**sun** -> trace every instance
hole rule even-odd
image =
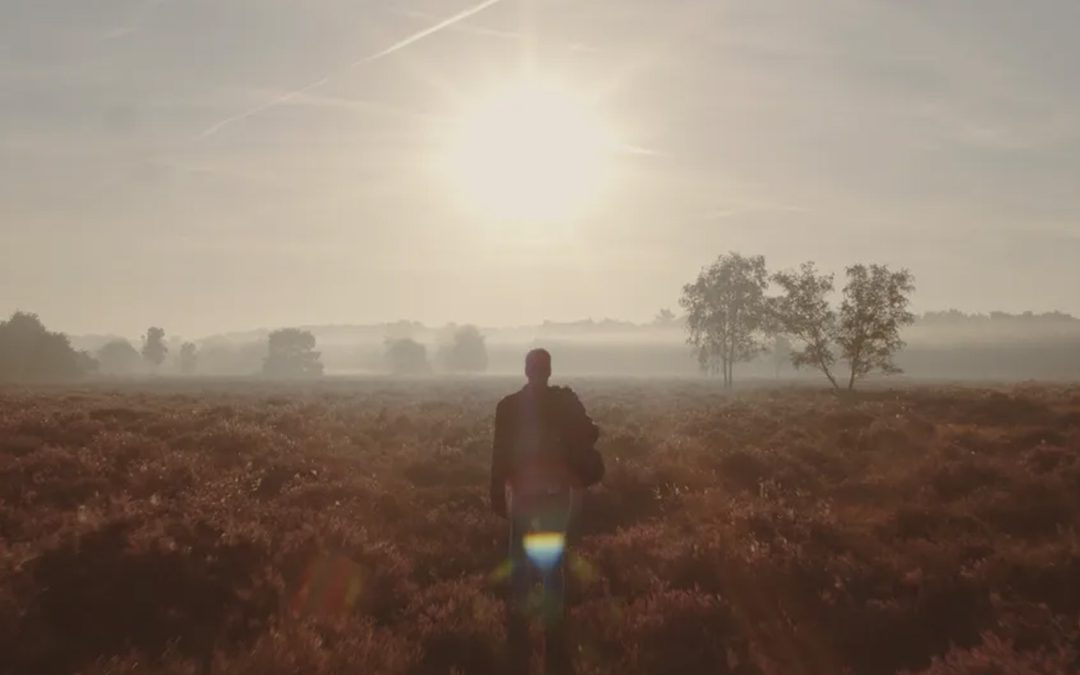
[[[501,220],[533,222],[564,221],[582,213],[598,198],[607,177],[607,160],[611,143],[609,132],[587,105],[554,85],[529,80],[509,86],[464,111],[455,125],[448,155],[448,169],[456,190],[467,204]]]

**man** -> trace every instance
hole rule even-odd
[[[570,388],[549,386],[551,355],[544,349],[534,349],[526,355],[525,372],[528,382],[521,390],[502,399],[496,409],[491,485],[492,510],[510,521],[510,590],[507,603],[510,668],[514,675],[527,674],[531,650],[529,643],[529,620],[532,610],[539,608],[545,624],[545,670],[549,673],[568,673],[571,665],[564,629],[565,601],[565,543],[582,489],[598,482],[603,474],[603,461],[594,446],[600,433],[576,395]],[[544,589],[539,602],[530,602],[534,573],[539,571]]]

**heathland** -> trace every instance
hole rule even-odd
[[[499,665],[503,620],[499,568],[505,554],[504,523],[487,509],[487,488],[493,404],[517,382],[493,379],[400,381],[328,379],[314,384],[168,380],[0,391],[0,673],[175,674],[494,673]],[[588,496],[572,556],[572,614],[578,669],[585,674],[1068,673],[1080,666],[1080,386],[925,387],[880,388],[845,396],[807,387],[747,388],[728,394],[700,381],[582,381],[573,383],[601,428],[608,475]]]

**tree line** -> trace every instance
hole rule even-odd
[[[157,326],[149,327],[138,350],[129,340],[119,338],[108,341],[94,352],[74,349],[65,334],[48,330],[36,314],[16,310],[9,319],[0,322],[0,381],[30,382],[71,380],[90,375],[129,376],[160,373],[170,353],[165,330]],[[324,369],[314,335],[309,331],[297,328],[283,328],[269,333],[266,342],[266,354],[262,361],[260,374],[273,378],[303,378],[323,376]],[[454,373],[478,373],[487,370],[488,360],[485,339],[476,326],[467,325],[454,328],[435,354],[436,366],[443,371]],[[434,372],[426,346],[408,337],[392,337],[385,340],[384,366],[388,373],[398,375],[419,375]],[[196,343],[186,341],[181,343],[174,360],[174,371],[187,376],[198,373],[200,353]]]
[[[733,386],[735,364],[749,361],[767,350],[769,342],[785,344],[787,357],[794,367],[819,369],[834,388],[854,389],[856,381],[874,372],[901,373],[892,358],[904,345],[899,329],[915,320],[908,308],[915,281],[908,269],[893,270],[882,264],[858,264],[847,267],[839,305],[830,299],[835,289],[834,275],[819,272],[813,262],[803,263],[798,269],[769,273],[763,256],[745,256],[731,251],[701,270],[696,279],[684,286],[680,304],[687,312],[688,340],[703,372],[721,376],[726,387]],[[780,292],[769,296],[770,288],[776,288]]]
[[[839,304],[833,304],[834,276],[819,272],[811,261],[794,270],[769,273],[763,256],[744,256],[732,251],[701,270],[695,281],[684,285],[681,302],[688,339],[702,372],[722,376],[725,386],[732,386],[736,364],[754,359],[774,344],[773,354],[787,359],[796,368],[817,368],[835,388],[853,388],[857,380],[873,372],[899,373],[892,356],[904,346],[899,329],[915,320],[907,308],[914,285],[911,272],[874,264],[849,266]],[[127,339],[110,340],[93,354],[73,349],[65,334],[48,331],[36,315],[18,311],[0,325],[0,380],[63,380],[96,373],[121,376],[158,372],[170,354],[164,328],[149,326],[138,351]],[[325,372],[313,333],[299,328],[283,328],[269,333],[260,373],[273,378],[318,377]],[[439,368],[447,372],[478,373],[487,370],[488,358],[484,337],[475,326],[455,326],[434,357]],[[383,369],[395,375],[423,375],[434,371],[426,346],[404,334],[385,339]],[[200,354],[194,342],[182,342],[175,359],[176,369],[187,376],[197,372]],[[673,327],[679,320],[670,310],[662,310],[652,325]]]

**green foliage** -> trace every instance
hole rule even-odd
[[[311,332],[295,328],[286,328],[271,332],[268,337],[268,352],[263,365],[263,374],[270,377],[294,378],[322,376],[323,372],[323,365],[320,360],[320,353],[315,351],[316,341]]]
[[[769,315],[765,295],[768,284],[768,277],[763,256],[744,257],[736,252],[721,256],[711,265],[700,272],[695,282],[684,285],[680,304],[688,313],[688,343],[693,346],[702,372],[722,375],[725,386],[732,386],[734,365],[751,359],[765,350],[764,337],[769,328]]]

